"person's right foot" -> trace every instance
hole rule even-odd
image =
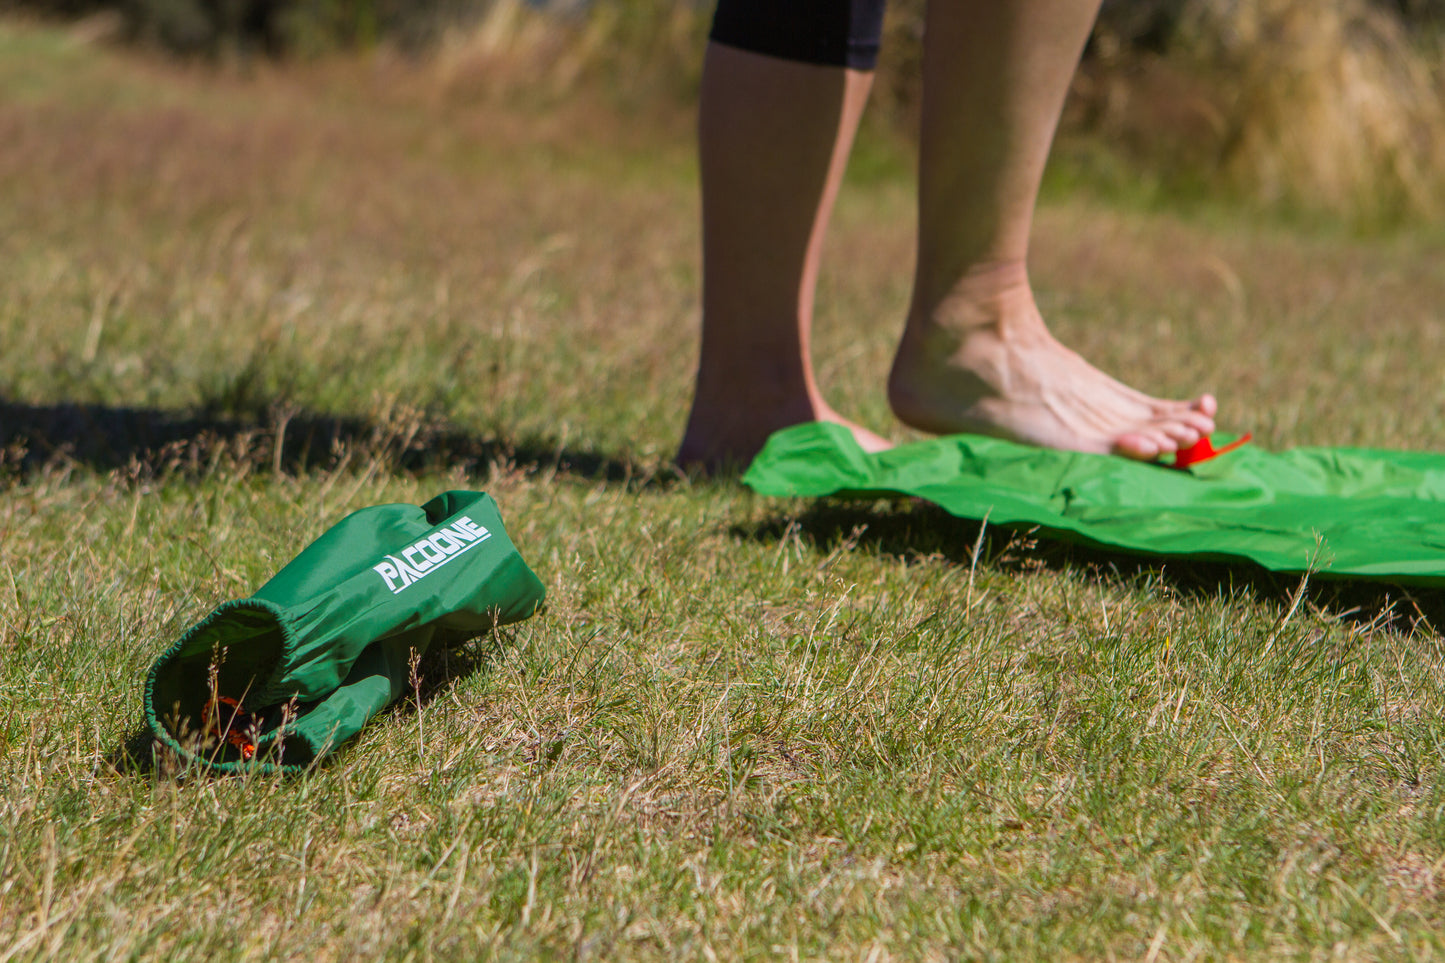
[[[745,469],[773,432],[796,424],[814,421],[832,422],[848,428],[865,451],[874,452],[891,448],[891,443],[865,428],[843,418],[823,402],[793,406],[765,404],[760,398],[734,399],[724,404],[708,404],[695,401],[684,436],[675,458],[676,463],[683,468],[695,467],[707,472]]]
[[[1214,430],[1215,400],[1209,393],[1187,402],[1152,398],[1106,375],[1052,337],[1038,311],[1022,265],[1000,265],[972,273],[928,316],[910,319],[888,380],[890,403],[901,422],[934,434],[971,432],[1003,437],[1049,448],[1116,454],[1149,461],[1187,447]]]

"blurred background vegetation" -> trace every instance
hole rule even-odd
[[[1190,195],[1235,197],[1274,211],[1327,213],[1364,226],[1435,218],[1445,206],[1444,0],[1106,0],[1067,109],[1058,151],[1064,176],[1175,202]],[[711,3],[703,0],[0,0],[0,8],[72,20],[86,36],[146,46],[175,55],[229,63],[324,57],[355,50],[388,50],[436,65],[459,86],[542,90],[557,95],[595,81],[685,103],[695,95]],[[874,124],[905,133],[916,123],[925,0],[892,0],[872,115]]]

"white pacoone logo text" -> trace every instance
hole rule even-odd
[[[462,516],[454,523],[413,544],[395,555],[387,554],[386,559],[373,567],[393,594],[398,594],[408,586],[424,578],[446,564],[490,538],[491,532],[468,517]]]

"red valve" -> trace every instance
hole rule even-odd
[[[1175,453],[1174,461],[1168,466],[1177,469],[1183,469],[1211,459],[1240,447],[1252,439],[1252,433],[1248,433],[1216,450],[1209,436],[1203,436],[1194,444]]]

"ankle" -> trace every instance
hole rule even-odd
[[[744,374],[729,372],[712,375],[699,371],[686,434],[693,435],[696,429],[707,435],[739,436],[766,435],[775,430],[794,424],[817,420],[827,420],[833,413],[809,379],[774,378],[769,370],[757,370]]]
[[[952,288],[960,290],[974,291],[984,294],[1000,292],[1029,286],[1027,263],[1022,257],[976,261],[966,266],[958,274]]]
[[[920,284],[909,314],[908,331],[916,337],[924,336],[927,341],[947,340],[958,341],[967,340],[976,335],[1010,340],[1017,337],[1036,336],[1047,331],[1035,303],[1025,263],[1022,259],[980,262],[966,268],[950,283],[931,296],[924,295],[927,286]]]

